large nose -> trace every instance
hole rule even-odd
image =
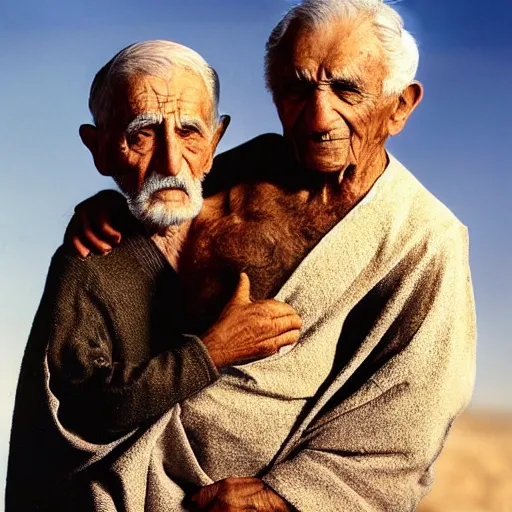
[[[181,172],[183,161],[183,157],[181,144],[178,136],[174,132],[174,130],[167,130],[163,130],[159,139],[154,163],[156,172],[164,176],[176,176]]]
[[[305,118],[307,127],[310,133],[326,133],[333,129],[336,123],[339,119],[339,115],[335,109],[335,99],[332,92],[329,88],[320,86],[315,88],[312,92],[305,107]]]

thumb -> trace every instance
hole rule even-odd
[[[240,275],[238,283],[232,298],[232,302],[241,304],[245,304],[251,302],[250,295],[250,281],[248,275],[243,272]]]
[[[220,482],[216,482],[204,487],[199,490],[196,494],[192,496],[190,500],[197,509],[203,509],[211,503],[216,497],[220,487]]]

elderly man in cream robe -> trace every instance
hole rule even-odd
[[[413,510],[432,484],[434,466],[452,422],[470,400],[475,374],[475,316],[468,260],[467,228],[385,149],[386,138],[398,134],[423,96],[422,86],[414,79],[419,59],[416,42],[404,28],[400,15],[380,0],[306,0],[290,9],[271,34],[266,52],[266,76],[283,128],[284,136],[264,135],[216,158],[204,195],[215,197],[248,182],[242,200],[229,203],[229,213],[244,221],[244,208],[250,210],[259,183],[266,183],[267,218],[262,207],[250,230],[259,241],[259,222],[269,221],[279,242],[279,230],[304,233],[309,226],[315,234],[312,243],[288,269],[275,297],[292,305],[304,321],[299,344],[265,359],[227,369],[215,383],[171,409],[149,428],[110,447],[87,447],[95,453],[88,466],[80,468],[96,510],[201,510],[398,511]],[[292,195],[300,204],[289,224],[276,214],[276,204],[293,202]],[[283,195],[272,180],[278,173],[298,182],[296,193]]]

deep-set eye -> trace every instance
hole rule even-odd
[[[201,133],[197,126],[191,125],[183,125],[177,129],[178,132],[180,136],[185,137],[186,137],[199,134],[200,135]]]
[[[330,84],[331,89],[337,96],[351,104],[356,103],[361,100],[361,91],[358,85],[348,80],[333,80]]]
[[[145,128],[131,132],[126,135],[126,140],[129,145],[133,147],[139,147],[143,146],[152,142],[155,136],[155,130],[152,128]]]
[[[131,146],[135,145],[140,142],[140,137],[138,132],[134,132],[126,135],[126,139],[127,143]]]
[[[302,96],[306,96],[312,92],[315,88],[317,84],[303,80],[293,80],[288,82],[284,86],[283,91],[285,95],[292,96],[296,96],[300,97]]]

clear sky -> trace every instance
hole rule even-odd
[[[198,50],[218,71],[221,79],[221,112],[232,114],[232,122],[219,150],[227,149],[263,132],[280,132],[280,125],[262,79],[264,42],[290,0],[144,0],[21,0],[0,3],[0,113],[0,169],[2,180],[0,195],[0,324],[2,331],[0,366],[0,482],[4,479],[9,426],[19,365],[34,314],[40,298],[50,258],[59,243],[75,204],[98,190],[113,185],[97,173],[77,134],[79,124],[90,121],[87,105],[88,87],[96,71],[122,47],[139,40],[163,38],[177,41]],[[478,371],[473,406],[512,410],[512,292],[511,263],[512,241],[511,188],[512,52],[512,3],[508,0],[483,1],[405,0],[397,5],[420,44],[421,59],[418,78],[425,84],[425,98],[402,134],[388,143],[391,151],[470,228],[471,258],[479,330]]]

